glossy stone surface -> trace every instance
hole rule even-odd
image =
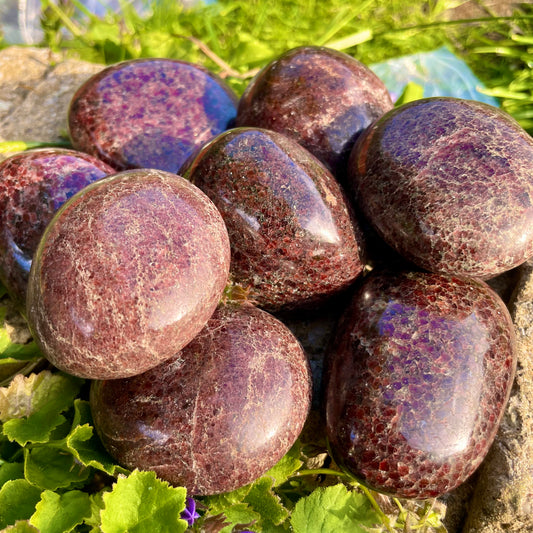
[[[39,245],[31,268],[28,286],[27,312],[30,329],[44,355],[57,367],[76,376],[95,379],[121,378],[144,372],[172,356],[202,329],[216,307],[227,282],[230,254],[228,235],[222,219],[212,202],[197,188],[180,176],[162,171],[144,169],[121,172],[90,185],[66,202],[50,222]]]
[[[349,165],[349,186],[359,207],[385,241],[402,255],[424,269],[487,279],[519,265],[533,254],[533,139],[508,115],[498,109],[479,102],[442,97],[419,100],[393,110],[372,125],[360,138],[352,152]]]
[[[25,309],[27,283],[32,260],[43,232],[57,210],[68,198],[89,184],[115,172],[112,168],[93,156],[72,150],[56,148],[30,150],[14,155],[0,163],[0,279],[21,312]]]
[[[96,430],[111,455],[124,467],[155,470],[160,477],[175,485],[185,486],[191,495],[203,495],[230,491],[253,481],[269,469],[289,450],[301,431],[310,407],[311,385],[309,366],[301,346],[286,326],[269,314],[250,305],[238,306],[220,306],[198,336],[172,359],[142,375],[122,380],[100,381],[92,383],[90,401]]]
[[[236,125],[260,127],[284,133],[305,147],[332,170],[335,175],[342,176],[348,155],[358,135],[371,123],[393,107],[390,96],[384,84],[368,67],[348,55],[328,48],[313,46],[305,46],[290,50],[263,68],[247,87],[239,102]]]
[[[73,97],[69,110],[69,132],[74,147],[97,156],[118,170],[133,168],[153,168],[175,172],[192,153],[216,135],[230,127],[236,115],[237,97],[223,81],[203,67],[182,61],[166,59],[140,59],[127,61],[110,66],[95,75],[82,85]]]
[[[335,460],[372,488],[399,497],[424,499],[441,495],[465,481],[482,462],[495,436],[510,392],[516,365],[516,341],[509,313],[500,298],[483,282],[437,274],[408,272],[397,274],[372,274],[361,286],[340,325],[328,363],[328,380],[326,396],[327,432]]]
[[[362,236],[342,190],[332,175],[316,158],[294,141],[278,133],[255,128],[236,128],[220,135],[208,145],[204,147],[182,173],[209,196],[222,214],[229,232],[232,251],[231,273],[233,281],[251,290],[249,297],[261,307],[272,310],[310,306],[347,288],[362,271],[364,265]]]

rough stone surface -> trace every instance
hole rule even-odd
[[[33,257],[45,228],[61,205],[74,194],[90,183],[115,172],[112,168],[93,156],[72,150],[54,148],[30,150],[13,156],[0,163],[0,279],[21,311],[25,313],[26,293],[27,283]]]
[[[172,356],[193,338],[204,326],[216,307],[227,282],[229,271],[230,252],[228,235],[223,220],[213,204],[199,189],[181,177],[167,172],[146,169],[125,171],[95,182],[65,203],[50,222],[34,257],[28,284],[27,313],[30,330],[43,354],[60,369],[77,376],[95,379],[110,379],[130,376],[146,371]]]
[[[350,156],[349,169],[349,187],[359,207],[381,237],[402,255],[424,269],[486,279],[516,267],[533,255],[533,140],[509,115],[494,107],[478,102],[443,97],[418,100],[395,109],[370,126],[358,140]]]
[[[64,140],[67,132],[67,114],[70,101],[74,93],[87,78],[101,70],[104,66],[74,59],[67,59],[46,49],[18,47],[14,46],[0,50],[0,141],[45,141],[49,142]]]
[[[162,478],[173,484],[186,486],[190,494],[203,495],[230,491],[253,481],[276,463],[290,448],[300,433],[309,411],[311,396],[311,379],[307,359],[300,345],[289,329],[271,315],[250,305],[238,306],[220,306],[200,334],[173,359],[144,374],[130,379],[95,382],[91,390],[91,407],[97,431],[111,455],[127,468],[153,469]]]
[[[533,261],[529,261],[520,268],[521,277],[514,295],[510,303],[511,312],[517,336],[518,358],[516,377],[507,408],[495,440],[480,470],[473,498],[469,505],[468,519],[461,533],[521,533],[533,531],[533,338]]]
[[[218,134],[226,130],[233,124],[237,110],[237,97],[223,81],[203,67],[183,61],[153,58],[126,61],[106,68],[86,82],[74,95],[69,112],[69,131],[73,146],[77,149],[93,154],[119,170],[130,168],[154,168],[176,173],[188,157]]]
[[[232,251],[231,273],[233,281],[250,289],[250,297],[259,306],[271,310],[315,305],[347,288],[362,273],[364,264],[363,237],[343,191],[327,168],[295,141],[279,133],[255,128],[236,128],[221,135],[199,152],[190,166],[181,173],[206,193],[220,210],[229,232]]]
[[[494,438],[510,391],[516,363],[515,342],[510,316],[501,299],[484,283],[428,273],[372,274],[360,288],[340,324],[330,357],[326,398],[326,418],[328,435],[335,460],[372,487],[395,496],[421,499],[440,496],[466,480],[481,463]]]

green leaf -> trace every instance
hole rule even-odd
[[[150,531],[156,531],[160,533],[178,533],[187,530],[187,522],[179,518],[185,507],[186,489],[182,487],[175,488],[157,478],[154,472],[145,472],[135,470],[128,477],[120,476],[111,492],[105,493],[103,497],[105,507],[101,512],[101,528],[103,533],[144,533]]]
[[[17,520],[24,520],[29,519],[34,512],[36,504],[40,499],[41,490],[33,486],[24,479],[9,480],[4,484],[0,490],[0,528],[4,528],[9,525],[14,525]]]
[[[66,448],[81,464],[99,469],[111,475],[116,475],[119,473],[127,474],[128,471],[116,464],[103,446],[100,440],[94,431],[89,402],[77,398],[74,403],[74,407],[75,411],[71,431],[67,436],[65,440]]]
[[[396,101],[395,104],[396,107],[407,103],[413,101],[423,98],[424,94],[424,87],[414,82],[408,82],[405,86],[402,92]]]
[[[23,520],[18,520],[14,524],[2,529],[1,533],[40,533],[38,529],[33,526],[27,520],[21,521]]]
[[[365,495],[354,491],[349,491],[342,483],[329,487],[316,489],[309,496],[302,498],[297,502],[292,514],[290,521],[295,533],[328,533],[332,532],[339,533],[367,533],[369,528],[381,523],[380,518]]]
[[[289,514],[288,510],[283,506],[278,495],[272,491],[273,481],[271,477],[263,477],[253,483],[251,489],[244,501],[250,505],[252,509],[260,514],[264,522],[270,522],[275,525],[279,525],[285,521]]]
[[[220,531],[220,533],[232,533],[236,526],[247,526],[251,527],[256,523],[260,521],[261,517],[258,513],[253,510],[245,503],[239,503],[226,508],[224,514],[226,518],[224,522],[225,526]]]
[[[300,441],[297,441],[286,454],[269,470],[261,477],[271,477],[274,481],[274,486],[278,486],[282,484],[303,465],[301,458],[302,445]]]
[[[26,479],[35,486],[54,491],[60,488],[71,488],[87,481],[93,470],[82,465],[69,453],[58,447],[48,445],[44,445],[35,445],[31,448],[25,448],[25,457],[24,470]]]
[[[67,533],[73,530],[75,526],[82,524],[85,518],[90,516],[91,512],[91,506],[89,494],[76,490],[60,494],[47,490],[42,493],[40,502],[37,503],[35,512],[30,519],[30,523],[36,527],[42,533]]]
[[[25,478],[24,477],[23,463],[17,462],[12,463],[7,462],[0,465],[0,486],[10,480]]]
[[[4,421],[2,431],[10,440],[18,442],[22,447],[29,442],[38,443],[47,442],[50,438],[52,431],[66,420],[60,413],[71,406],[81,387],[83,380],[61,373],[54,373],[46,370],[29,376],[16,375],[8,387],[0,388],[0,421]]]
[[[202,498],[202,503],[208,507],[210,514],[216,515],[217,514],[224,511],[225,509],[243,501],[243,500],[252,488],[252,484],[249,484],[230,492],[217,494]]]

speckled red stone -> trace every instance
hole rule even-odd
[[[167,59],[153,58],[126,61],[110,66],[93,76],[79,88],[72,100],[69,110],[69,131],[73,146],[78,149],[94,155],[105,161],[118,170],[133,168],[152,168],[176,172],[187,158],[205,143],[232,125],[236,114],[238,98],[223,81],[203,67],[183,61]]]
[[[291,139],[279,133],[255,128],[236,128],[220,135],[202,150],[182,173],[208,195],[222,214],[229,232],[232,251],[231,273],[233,281],[250,289],[250,297],[259,306],[270,310],[289,309],[313,305],[347,288],[362,272],[364,264],[362,235],[339,184],[327,169],[309,152]]]
[[[408,259],[424,269],[487,279],[517,266],[533,255],[533,139],[508,115],[498,109],[479,102],[440,97],[416,101],[391,111],[371,126],[359,139],[351,154],[349,186],[361,210],[387,243]]]
[[[305,147],[339,176],[343,175],[348,155],[358,135],[371,123],[394,106],[384,84],[368,67],[346,54],[327,48],[315,46],[305,46],[290,50],[266,66],[250,83],[240,99],[236,122],[236,126],[253,126],[277,131],[290,137]]]
[[[55,148],[29,150],[9,157],[0,164],[0,279],[8,291],[12,299],[21,311],[25,311],[27,281],[33,256],[43,232],[57,210],[68,198],[89,184],[116,171],[93,156],[72,150]]]
[[[399,497],[424,499],[441,495],[465,481],[481,463],[494,438],[510,392],[516,364],[515,336],[509,313],[501,300],[484,282],[436,274],[411,272],[395,274],[372,274],[361,286],[340,325],[329,360],[326,402],[327,432],[335,460],[370,487]]]
[[[91,407],[96,429],[107,449],[118,462],[128,468],[155,470],[160,477],[175,485],[185,486],[190,494],[203,495],[230,491],[253,481],[269,469],[289,450],[301,431],[310,407],[311,384],[309,366],[301,346],[285,325],[264,311],[248,305],[219,307],[202,332],[175,357],[146,373],[129,379],[93,382],[91,389]]]
[[[180,176],[158,170],[129,170],[103,179],[85,188],[63,205],[47,227],[33,261],[28,286],[27,313],[31,332],[45,356],[60,369],[77,376],[96,379],[120,378],[144,372],[172,356],[201,330],[216,307],[227,281],[230,256],[228,235],[222,219],[212,202],[196,187]]]

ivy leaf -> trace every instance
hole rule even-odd
[[[14,525],[17,520],[24,520],[29,519],[34,512],[36,504],[40,500],[41,490],[35,487],[24,479],[14,479],[6,482],[0,490],[0,528],[4,528],[9,525]]]
[[[43,443],[48,441],[53,430],[66,420],[60,413],[71,406],[81,387],[83,380],[63,373],[54,373],[47,370],[28,376],[16,375],[8,387],[0,388],[0,421],[4,421],[3,432],[9,439],[18,443],[23,446],[30,442]]]
[[[103,471],[110,475],[117,475],[118,473],[129,474],[127,470],[115,464],[113,460],[103,446],[100,440],[94,431],[89,402],[77,398],[74,403],[74,415],[71,432],[67,436],[65,440],[66,449],[83,465],[93,467]]]
[[[60,494],[47,490],[41,494],[41,499],[36,506],[35,512],[30,519],[30,523],[36,527],[42,533],[68,533],[76,526],[83,523],[84,519],[91,515],[91,506],[89,494],[76,490],[67,492]]]
[[[59,447],[47,445],[44,445],[36,445],[31,448],[26,448],[24,451],[25,462],[24,463],[24,471],[26,479],[34,486],[49,490],[54,491],[60,488],[71,488],[87,481],[93,470],[80,464],[70,453],[66,452]]]
[[[144,533],[148,531],[156,531],[160,533],[179,533],[187,530],[187,522],[179,518],[185,507],[186,489],[182,487],[173,488],[167,483],[157,478],[155,472],[134,470],[128,477],[120,476],[114,485],[112,491],[103,494],[103,501],[106,507],[100,512],[101,522],[101,529],[103,533]]]
[[[341,483],[330,487],[316,489],[308,496],[300,499],[295,506],[290,521],[295,533],[329,533],[333,531],[337,533],[367,533],[369,528],[381,523],[380,518],[365,495],[349,490]]]
[[[251,489],[252,485],[250,484],[229,492],[217,494],[202,498],[202,502],[207,506],[210,514],[215,515],[225,511],[229,507],[238,503],[242,502]]]

